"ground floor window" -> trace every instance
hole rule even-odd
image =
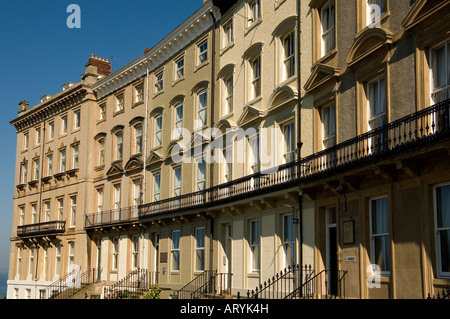
[[[450,184],[435,187],[435,209],[436,241],[437,263],[438,276],[450,276]]]

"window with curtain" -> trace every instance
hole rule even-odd
[[[286,268],[295,264],[295,225],[293,219],[293,214],[283,215],[283,238],[284,260],[284,267]]]
[[[205,228],[203,227],[198,227],[200,228],[196,228],[195,232],[196,246],[195,245],[196,262],[195,266],[196,271],[201,271],[205,270]]]
[[[250,253],[251,251],[250,261],[251,271],[254,272],[258,272],[260,268],[260,221],[258,220],[254,220],[250,222]]]
[[[335,6],[334,1],[331,1],[322,8],[321,12],[322,38],[322,57],[326,55],[330,52],[335,48]]]
[[[162,142],[162,115],[158,115],[155,119],[155,147],[160,146],[161,146]]]
[[[450,40],[447,40],[431,50],[430,59],[431,57],[431,83],[432,87],[431,94],[431,103],[434,104],[438,103],[450,98]]]
[[[206,183],[206,163],[204,159],[201,159],[201,160],[197,162],[197,191],[201,191],[205,189]]]
[[[179,230],[175,230],[173,231],[172,232],[172,244],[171,248],[172,264],[171,270],[174,271],[179,271],[180,269],[180,232]]]
[[[435,187],[435,197],[436,229],[436,242],[437,264],[438,274],[441,276],[450,277],[450,185],[443,186]]]
[[[204,90],[198,94],[198,107],[197,105],[198,113],[198,128],[205,126],[207,123],[207,92],[208,91]]]
[[[336,134],[335,105],[333,104],[322,108],[322,125],[323,139],[322,144],[324,150],[335,145],[336,141],[335,136]]]
[[[295,43],[294,32],[290,32],[289,34],[282,39],[283,47],[283,69],[282,80],[285,80],[295,75]]]
[[[382,273],[388,274],[390,270],[390,244],[389,235],[388,204],[388,200],[387,196],[382,198],[374,199],[370,200],[370,219],[371,225],[370,229],[371,241],[371,253],[370,260],[372,264],[378,265]]]
[[[181,136],[182,135],[183,123],[183,105],[182,103],[178,105],[177,105],[175,109],[175,121],[174,134],[173,138],[175,139]]]

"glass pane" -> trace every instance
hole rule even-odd
[[[173,251],[172,254],[173,260],[172,269],[175,270],[179,270],[179,264],[180,252],[178,251]]]
[[[380,267],[381,271],[389,271],[390,269],[389,246],[389,237],[387,236],[381,236],[373,238],[375,242],[374,253],[374,260],[372,260],[372,263],[376,264]]]
[[[204,250],[197,250],[196,253],[196,270],[204,270],[204,254],[205,256]]]
[[[251,244],[252,246],[257,245],[259,245],[260,241],[259,227],[260,223],[259,220],[257,221],[253,221],[251,224]]]
[[[444,87],[446,83],[446,78],[445,80],[446,75],[445,70],[445,46],[442,46],[434,50],[433,55],[433,80],[434,88]]]
[[[172,249],[179,249],[180,241],[180,232],[178,231],[174,231],[172,234]]]
[[[450,185],[436,188],[437,222],[437,228],[445,228],[450,227]]]
[[[441,271],[446,272],[450,272],[450,230],[445,230],[447,231],[441,231],[439,232],[440,236],[440,247],[441,267]]]
[[[382,199],[373,200],[371,201],[372,209],[372,234],[384,234],[389,233],[388,222],[388,215],[387,198],[380,198]]]
[[[205,241],[204,243],[205,235],[205,228],[200,228],[196,229],[196,247],[199,248],[204,248],[205,246]]]

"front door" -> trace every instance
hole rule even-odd
[[[328,294],[333,295],[337,295],[338,289],[338,274],[337,245],[336,217],[336,207],[330,207],[326,209],[327,221],[327,283],[327,290]]]

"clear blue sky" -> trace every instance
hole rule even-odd
[[[104,58],[114,58],[111,69],[114,71],[142,55],[145,48],[151,48],[203,5],[203,0],[175,0],[171,1],[139,0],[7,0],[0,3],[0,120],[0,150],[3,154],[0,159],[0,272],[8,269],[12,213],[13,209],[12,200],[14,190],[14,167],[16,144],[16,132],[9,122],[17,117],[18,103],[23,100],[30,102],[30,107],[40,103],[40,97],[47,94],[53,95],[62,90],[61,86],[67,82],[78,82],[91,53]],[[69,4],[78,4],[81,10],[81,29],[68,29],[66,22],[70,14],[66,12]]]

